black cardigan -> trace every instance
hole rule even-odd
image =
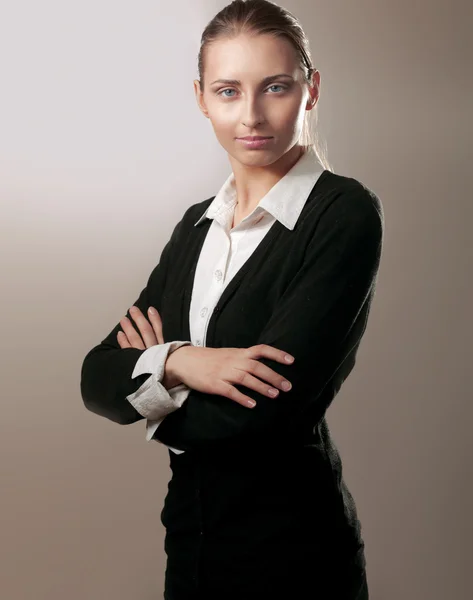
[[[210,347],[246,347],[265,343],[293,354],[295,361],[290,366],[268,359],[259,360],[292,382],[292,389],[272,399],[242,386],[238,387],[258,403],[252,410],[224,397],[192,390],[182,407],[166,416],[153,437],[186,453],[178,455],[169,450],[172,475],[161,518],[166,530],[166,587],[179,586],[190,593],[205,588],[208,599],[212,593],[225,599],[263,595],[269,598],[268,591],[294,593],[302,593],[329,592],[338,600],[350,599],[359,572],[366,566],[361,529],[353,499],[343,480],[341,460],[326,423],[325,412],[353,368],[374,295],[384,236],[384,212],[377,194],[355,179],[324,171],[314,186],[292,232],[277,220],[223,292],[208,323],[206,345]],[[190,206],[174,230],[136,303],[145,315],[149,304],[157,308],[162,318],[164,342],[190,339],[189,312],[195,267],[211,220],[195,224],[214,197]],[[119,324],[84,357],[81,374],[81,394],[87,409],[123,425],[144,419],[126,399],[150,376],[145,374],[131,380],[132,371],[143,349],[120,349],[115,335],[121,328]]]

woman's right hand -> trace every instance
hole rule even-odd
[[[242,385],[269,397],[276,397],[280,390],[286,391],[283,386],[284,378],[270,368],[258,361],[259,358],[268,358],[286,364],[291,364],[293,359],[289,361],[285,360],[286,352],[265,344],[261,344],[246,348],[219,348],[188,346],[182,346],[168,356],[165,367],[166,374],[170,377],[174,377],[189,387],[203,392],[227,397],[247,407],[253,407],[257,404],[249,397],[240,392],[233,384]],[[274,390],[275,394],[269,391]]]

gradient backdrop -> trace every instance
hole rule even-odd
[[[144,422],[122,427],[86,411],[79,393],[80,368],[85,354],[110,331],[137,297],[178,220],[189,205],[214,195],[230,172],[228,159],[195,101],[192,82],[197,76],[197,55],[202,29],[226,1],[93,0],[3,1],[0,7],[0,203],[1,327],[0,510],[0,598],[7,600],[156,600],[162,597],[165,560],[160,513],[170,474],[167,448],[145,441]],[[376,297],[356,368],[328,412],[328,420],[343,457],[345,477],[356,500],[364,534],[372,600],[468,600],[472,598],[473,526],[471,348],[472,328],[472,51],[472,10],[471,2],[428,0],[287,0],[282,4],[299,18],[310,39],[314,60],[322,76],[318,121],[336,172],[360,179],[380,196],[385,209],[386,235]]]

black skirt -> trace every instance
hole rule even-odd
[[[188,578],[193,569],[183,571],[181,566],[168,559],[165,576],[164,600],[272,600],[281,598],[286,600],[369,600],[366,570],[355,563],[347,564],[339,564],[339,569],[328,576],[328,572],[321,569],[320,565],[314,564],[307,560],[297,564],[293,561],[282,561],[278,558],[271,564],[272,553],[268,552],[265,560],[259,562],[259,568],[255,569],[253,564],[249,570],[241,566],[241,562],[235,562],[230,570],[220,571],[219,567],[222,563],[209,553],[200,561],[198,578]],[[225,553],[225,549],[221,548],[220,553]]]
[[[367,600],[366,563],[360,523],[357,517],[354,501],[343,480],[339,458],[335,466],[317,445],[295,447],[236,449],[217,452],[186,452],[178,455],[169,450],[172,475],[161,516],[165,531],[165,550],[167,557],[165,576],[165,600],[259,600],[278,598],[294,600]]]

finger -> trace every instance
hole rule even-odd
[[[135,329],[130,320],[125,316],[120,320],[120,324],[123,329],[126,336],[127,336],[128,340],[132,347],[139,349],[145,349],[144,343],[139,334]]]
[[[287,392],[291,389],[292,385],[290,381],[289,381],[266,365],[254,359],[249,359],[248,363],[243,372],[247,372],[268,383],[277,388]],[[287,383],[289,387],[285,387]]]
[[[156,336],[158,344],[164,344],[164,340],[162,330],[162,321],[158,311],[155,307],[150,306],[148,310],[148,316]]]
[[[224,396],[246,407],[253,408],[257,403],[251,398],[243,394],[232,385],[229,383],[221,381],[215,385],[216,394]]]
[[[148,320],[137,306],[132,306],[129,311],[130,314],[137,326],[141,334],[142,339],[145,344],[146,348],[159,344],[155,334],[154,330],[152,326]]]
[[[238,375],[237,375],[232,383],[245,386],[250,389],[254,390],[263,395],[273,398],[279,395],[279,390],[275,387],[270,386],[265,380],[263,381],[260,379],[245,371],[241,370],[237,370]]]
[[[117,334],[117,338],[119,346],[123,349],[124,348],[131,347],[131,345],[128,340],[126,335],[121,331],[120,330]]]
[[[251,358],[256,359],[260,358],[265,357],[272,359],[284,364],[292,364],[294,361],[294,357],[289,354],[289,353],[266,344],[259,344],[250,347],[247,349],[247,353]],[[286,356],[290,357],[290,360],[286,360]]]

